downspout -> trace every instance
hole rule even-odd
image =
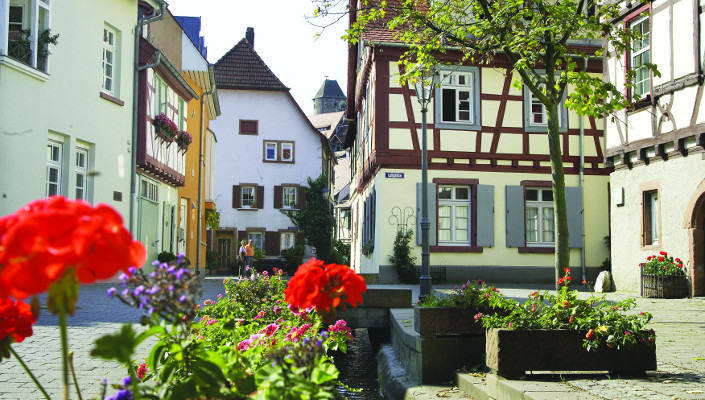
[[[202,230],[203,218],[203,170],[205,162],[204,151],[205,143],[205,97],[213,94],[216,89],[215,83],[212,74],[211,77],[211,90],[204,92],[201,96],[201,114],[200,133],[199,148],[198,181],[198,197],[197,206],[198,210],[197,229],[197,252],[196,273],[197,277],[200,273],[201,259],[201,247],[206,244],[202,240],[203,228]]]
[[[583,209],[581,213],[582,224],[581,225],[581,235],[582,245],[580,255],[582,282],[586,280],[585,242],[585,225],[584,210],[585,206],[583,186],[584,186],[584,143],[583,145],[584,135],[583,116],[579,116],[579,158],[580,156],[579,165],[579,181],[578,183],[580,190]]]
[[[134,60],[133,95],[132,125],[131,154],[131,168],[130,183],[131,191],[130,195],[129,218],[129,229],[132,235],[136,238],[135,219],[135,213],[137,177],[136,178],[137,146],[138,112],[138,104],[139,72],[143,69],[151,67],[151,64],[142,68],[139,65],[139,41],[142,35],[142,27],[147,24],[160,20],[164,18],[166,3],[160,0],[160,7],[158,16],[156,10],[149,16],[145,18],[138,16],[138,22],[135,28],[134,39]],[[160,62],[161,53],[156,54],[157,58],[155,66]],[[142,10],[139,6],[137,10]]]

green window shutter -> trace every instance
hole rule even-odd
[[[514,186],[506,185],[505,190],[506,218],[506,247],[521,247],[525,246],[525,226],[524,191],[522,186]]]
[[[566,187],[565,192],[569,238],[569,248],[583,248],[583,242],[582,237],[583,231],[583,220],[582,216],[583,212],[583,207],[582,188],[578,187]]]
[[[494,247],[494,185],[477,185],[477,197],[476,195],[477,213],[476,219],[474,222],[477,229],[477,246],[486,247]]]
[[[429,245],[434,247],[437,243],[437,203],[436,205],[437,187],[435,183],[427,183],[428,203],[429,236]],[[416,241],[417,245],[422,245],[422,235],[420,222],[422,217],[422,184],[417,182],[417,199],[416,222]]]

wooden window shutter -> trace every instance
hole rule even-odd
[[[304,233],[300,232],[297,232],[295,235],[295,245],[305,245],[305,237]]]
[[[264,246],[266,255],[271,256],[278,256],[280,249],[280,233],[276,232],[266,231],[265,234],[265,241]]]
[[[241,245],[240,244],[240,242],[243,240],[247,240],[248,238],[247,232],[245,231],[238,231],[237,237],[238,241],[237,246],[238,252]]]
[[[567,212],[567,218],[569,237],[569,248],[583,248],[583,243],[582,237],[583,233],[583,221],[582,217],[583,211],[583,207],[582,188],[578,187],[565,187],[565,196]]]
[[[477,237],[477,246],[486,247],[490,247],[494,246],[494,185],[477,185],[477,194],[476,199],[477,211],[477,215],[474,222],[476,227]]]
[[[239,185],[235,185],[233,186],[232,197],[233,195],[232,202],[232,208],[240,208],[241,206],[241,190]]]
[[[652,224],[651,217],[652,213],[651,208],[651,199],[650,192],[643,192],[642,195],[643,212],[642,215],[642,224],[643,228],[642,235],[642,245],[650,245],[654,242],[651,234],[652,230]]]
[[[505,190],[506,216],[506,247],[525,247],[525,219],[524,196],[524,188],[521,186],[514,186],[506,185]]]
[[[274,186],[274,208],[277,209],[281,209],[283,204],[283,191],[282,186]]]
[[[257,189],[256,200],[256,208],[261,209],[265,208],[264,207],[264,187],[262,186],[257,186],[256,191]]]
[[[437,211],[437,185],[434,183],[427,183],[428,203],[429,238],[429,245],[433,246],[437,245],[437,217],[436,219]],[[417,182],[417,202],[416,225],[416,239],[417,245],[422,245],[422,233],[420,224],[422,216],[422,184]]]
[[[306,205],[306,191],[307,187],[299,187],[297,195],[297,208],[300,209],[304,209]]]

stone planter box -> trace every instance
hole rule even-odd
[[[524,330],[488,329],[486,333],[486,365],[499,375],[508,378],[516,378],[528,371],[608,371],[618,373],[642,373],[656,370],[656,346],[640,343],[628,350],[615,350],[607,349],[589,352],[582,347],[586,332],[570,330]]]
[[[685,298],[688,294],[688,280],[686,275],[666,275],[642,274],[641,281],[641,293],[643,297],[656,298]]]
[[[416,306],[414,309],[414,330],[422,336],[432,337],[446,335],[483,335],[485,330],[481,323],[475,321],[474,317],[479,311],[475,309],[471,310],[462,309],[447,307],[420,307]],[[481,312],[486,313],[486,311]]]

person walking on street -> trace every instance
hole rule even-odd
[[[250,275],[252,274],[254,270],[253,266],[254,252],[254,246],[253,241],[251,238],[248,243],[245,247],[246,253],[246,265],[250,267],[249,268]],[[247,276],[247,271],[246,269],[245,276],[246,278]]]
[[[245,239],[241,240],[241,246],[239,249],[238,254],[239,272],[238,276],[243,276],[243,271],[246,264],[246,246],[247,242]]]

